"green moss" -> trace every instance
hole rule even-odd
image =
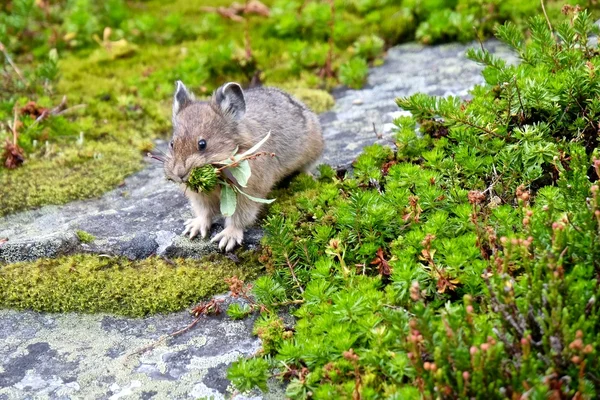
[[[103,257],[95,255],[77,255],[53,259],[45,259],[32,262],[0,265],[0,308],[29,309],[48,312],[65,312],[72,311],[89,313],[104,312],[130,316],[138,316],[182,310],[208,296],[226,291],[228,286],[223,279],[234,275],[244,280],[254,278],[260,269],[252,252],[243,252],[238,265],[223,255],[213,255],[200,260],[175,259],[169,263],[158,256],[134,262],[124,258]]]
[[[140,154],[135,149],[115,144],[103,144],[93,143],[80,148],[71,148],[47,157],[41,157],[28,160],[25,167],[12,170],[0,169],[0,215],[5,215],[16,211],[38,207],[47,204],[63,204],[73,200],[98,196],[115,187],[122,182],[125,176],[138,170],[142,164]]]
[[[329,110],[334,106],[335,102],[334,98],[327,91],[316,89],[312,89],[304,87],[298,87],[296,88],[289,88],[288,91],[294,96],[306,104],[312,110],[317,113],[321,113],[325,112]]]
[[[77,236],[82,243],[90,243],[94,241],[95,240],[95,236],[87,232],[80,230],[79,230],[75,232]]]

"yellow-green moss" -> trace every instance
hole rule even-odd
[[[316,113],[321,113],[330,110],[334,106],[335,102],[333,96],[326,91],[317,89],[313,89],[302,87],[296,88],[288,88],[289,92],[303,102]]]
[[[95,236],[87,232],[80,230],[76,231],[76,233],[79,240],[83,243],[90,243],[94,241],[95,240]]]
[[[77,255],[53,259],[45,259],[32,262],[0,265],[0,308],[32,309],[36,311],[57,312],[77,311],[87,313],[104,312],[130,316],[138,316],[182,310],[209,296],[226,291],[228,286],[223,279],[234,275],[244,280],[254,278],[261,268],[251,252],[240,253],[240,263],[235,263],[223,255],[209,256],[201,260],[177,259],[168,262],[158,257],[137,261],[131,261],[125,258],[104,257],[95,255]]]
[[[5,215],[16,211],[38,207],[47,204],[63,204],[73,200],[98,196],[115,187],[123,181],[124,177],[138,170],[142,164],[140,153],[133,147],[120,146],[116,144],[104,144],[94,143],[80,148],[65,149],[55,155],[27,160],[26,166],[12,170],[0,169],[0,215]]]

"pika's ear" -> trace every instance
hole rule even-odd
[[[214,96],[214,100],[218,107],[222,110],[223,114],[232,118],[233,120],[238,121],[242,119],[246,110],[246,104],[242,88],[238,83],[233,82],[229,82],[217,89]]]
[[[175,116],[181,111],[188,106],[193,102],[194,98],[193,94],[190,93],[182,82],[178,80],[176,83],[176,88],[174,96],[173,105],[173,119],[175,119]]]

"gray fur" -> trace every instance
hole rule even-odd
[[[193,103],[194,98],[185,86],[181,81],[176,81],[176,88],[174,96],[172,113],[173,115],[173,124],[175,124],[175,116],[181,111],[185,108]]]
[[[215,100],[225,115],[229,116],[236,121],[240,121],[243,117],[246,111],[246,104],[242,88],[239,84],[231,82],[224,85],[217,90],[215,94]]]
[[[261,147],[260,151],[275,153],[275,157],[262,156],[250,161],[252,175],[244,191],[253,196],[266,198],[274,185],[283,178],[297,171],[308,171],[320,158],[324,145],[318,117],[302,103],[287,93],[275,88],[254,88],[244,92],[237,83],[227,83],[216,90],[211,100],[207,102],[186,101],[194,97],[182,84],[177,87],[173,107],[174,145],[165,163],[165,172],[168,178],[181,183],[185,182],[190,171],[195,167],[223,160],[230,156],[238,146],[241,152],[251,147],[271,132],[269,140]],[[238,195],[238,204],[235,214],[225,220],[225,229],[212,239],[219,242],[219,246],[229,251],[242,242],[244,229],[253,224],[260,209],[260,204]],[[218,213],[219,189],[212,193],[205,195],[186,190],[196,217],[186,222],[185,234],[189,233],[192,238],[199,233],[204,237],[209,233],[212,220]],[[206,150],[199,151],[197,144],[200,139],[207,140]]]

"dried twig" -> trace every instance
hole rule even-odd
[[[286,261],[287,265],[290,270],[293,279],[296,285],[302,294],[303,292],[304,294],[304,290],[301,285],[295,274],[294,269],[295,267],[298,263],[298,261],[292,264],[287,254],[286,255]]]
[[[10,127],[13,134],[13,144],[16,145],[17,145],[18,135],[17,129],[18,117],[18,113],[17,108],[15,105],[13,112],[14,110],[14,117],[12,126]]]
[[[55,116],[61,115],[74,110],[84,108],[88,105],[84,104],[80,104],[70,107],[66,107],[67,97],[64,95],[60,103],[50,111],[44,110],[41,114],[28,128],[28,130],[35,126],[37,124],[45,119],[50,115]]]
[[[131,353],[126,356],[125,361],[126,361],[131,357],[141,354],[145,353],[147,351],[152,349],[160,344],[164,343],[169,336],[170,335],[162,335],[158,340]]]
[[[150,350],[163,343],[169,338],[173,338],[191,330],[203,317],[209,314],[217,314],[221,312],[219,305],[224,301],[219,299],[213,299],[196,307],[194,310],[200,310],[199,313],[192,322],[185,327],[169,334],[161,336],[158,340],[131,353],[126,356],[126,360],[133,356],[145,353],[146,351]]]
[[[248,17],[244,18],[245,22],[245,36],[245,45],[246,59],[251,61],[252,57],[252,48],[251,44],[250,25],[250,19],[251,18]],[[248,10],[249,6],[250,0],[246,0],[246,4],[245,9]]]
[[[23,82],[26,83],[21,71],[13,61],[2,42],[0,42],[0,52],[2,52],[8,62]]]
[[[333,73],[333,65],[334,42],[335,20],[335,0],[330,0],[331,18],[329,23],[330,27],[330,31],[328,43],[329,47],[328,53],[325,65],[322,69],[320,74],[322,78],[332,78],[334,74]]]
[[[291,300],[278,303],[274,303],[270,306],[277,307],[292,305],[297,305],[304,304],[305,300],[301,299],[297,299],[299,300]]]

